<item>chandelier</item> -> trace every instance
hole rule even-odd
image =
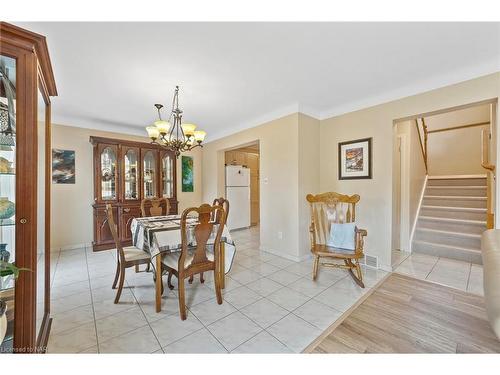
[[[175,152],[177,158],[183,152],[192,150],[196,147],[201,147],[207,133],[200,130],[195,130],[197,125],[191,124],[182,124],[182,115],[183,111],[179,109],[179,86],[176,86],[173,99],[169,121],[162,120],[161,114],[162,104],[154,104],[158,112],[159,119],[151,126],[146,127],[146,130],[153,143]]]

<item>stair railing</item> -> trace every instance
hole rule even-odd
[[[487,178],[487,224],[486,222],[487,229],[493,229],[494,225],[494,217],[492,197],[492,188],[493,182],[495,178],[495,165],[489,163],[489,149],[491,134],[489,130],[483,129],[481,133],[481,166],[486,170]]]
[[[428,173],[427,149],[428,133],[427,127],[423,118],[422,119],[422,127],[423,137],[424,139],[422,141],[422,137],[419,124],[418,119],[415,119],[415,123],[417,130],[418,135],[419,137],[419,141],[425,167],[426,173]]]

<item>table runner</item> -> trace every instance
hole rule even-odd
[[[180,252],[182,247],[180,225],[181,219],[181,215],[169,215],[167,216],[161,216],[134,218],[131,224],[132,240],[132,244],[136,247],[150,254],[151,259],[162,253]],[[230,271],[233,261],[235,253],[235,245],[231,237],[227,226],[224,227],[221,240],[225,245],[225,274]],[[187,220],[189,248],[196,248],[196,241],[194,235],[194,227],[198,222],[197,217],[188,217]],[[218,226],[216,223],[207,244],[209,245],[213,244]],[[208,251],[213,250],[213,246],[208,248]]]

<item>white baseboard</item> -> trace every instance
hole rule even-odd
[[[93,245],[90,243],[79,243],[81,244],[76,244],[66,245],[61,247],[57,247],[51,248],[51,252],[66,251],[80,249],[90,247]]]
[[[390,265],[379,264],[379,267],[378,268],[384,271],[389,272],[393,272],[393,267]]]
[[[259,250],[265,252],[296,262],[299,262],[307,259],[311,257],[311,255],[309,254],[305,254],[301,256],[295,256],[287,254],[283,254],[283,253],[272,249],[266,248],[265,248],[261,245],[260,244],[259,249]]]
[[[414,235],[416,228],[423,200],[425,193],[427,183],[429,178],[433,178],[426,175],[424,181],[422,189],[420,196],[418,207],[415,216],[416,214],[414,221],[411,232],[409,242],[409,251],[411,254],[412,250],[412,247]]]

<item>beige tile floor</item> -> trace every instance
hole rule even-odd
[[[478,295],[484,295],[483,286],[483,266],[462,261],[416,253],[406,253],[397,251],[393,253],[393,267],[395,267],[395,272],[412,276],[419,279],[426,280],[448,286]]]
[[[356,286],[346,271],[321,268],[317,282],[311,281],[312,259],[295,262],[259,250],[259,233],[256,227],[246,230],[236,231],[232,234],[237,246],[235,261],[227,278],[223,305],[216,304],[212,275],[206,275],[206,284],[200,284],[198,278],[187,290],[188,319],[180,321],[176,290],[165,293],[162,302],[162,313],[156,313],[154,306],[154,287],[151,273],[127,270],[126,285],[119,304],[112,303],[116,291],[111,289],[116,263],[113,251],[95,253],[90,249],[63,251],[53,255],[52,301],[53,323],[48,348],[49,353],[258,353],[281,353],[300,352],[387,273],[379,270],[363,269],[367,289],[362,290]]]

